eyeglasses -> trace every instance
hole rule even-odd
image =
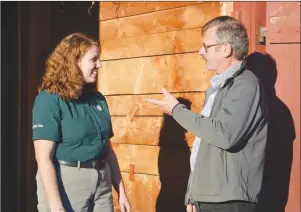
[[[203,43],[203,47],[204,47],[206,53],[208,53],[208,49],[215,46],[222,45],[226,43],[227,43],[229,42],[225,42],[223,43],[219,43],[215,44],[207,45]]]

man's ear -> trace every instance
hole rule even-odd
[[[227,43],[225,44],[223,45],[225,45],[224,48],[224,53],[225,57],[230,57],[232,54],[233,50],[231,44]]]

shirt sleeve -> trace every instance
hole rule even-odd
[[[61,126],[61,112],[59,104],[59,99],[58,95],[50,94],[43,90],[40,94],[38,94],[35,100],[32,113],[33,113],[32,135],[32,139],[35,140],[41,139],[54,141],[56,142],[61,140],[61,134],[60,130]]]

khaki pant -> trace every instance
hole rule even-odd
[[[58,184],[61,197],[66,212],[113,212],[112,188],[111,175],[110,169],[107,163],[103,169],[80,168],[61,165],[56,165]],[[49,206],[47,201],[39,175],[37,174],[36,178],[37,182],[38,210],[40,212],[50,212]]]

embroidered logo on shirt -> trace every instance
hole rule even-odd
[[[40,127],[38,128],[42,128],[45,127],[41,124],[36,124],[38,125],[34,125],[33,124],[32,129],[36,128]]]
[[[101,111],[102,109],[103,108],[99,105],[96,106],[97,110]]]

